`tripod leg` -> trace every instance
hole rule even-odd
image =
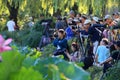
[[[82,57],[83,55],[84,57],[85,51],[82,38],[80,33],[79,39],[78,37],[80,45],[80,49],[82,53]]]
[[[42,36],[40,41],[39,43],[39,47],[41,50],[43,41],[44,36]]]

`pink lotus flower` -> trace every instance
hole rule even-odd
[[[12,49],[9,45],[12,41],[12,39],[11,38],[6,40],[1,36],[3,35],[0,35],[0,53],[6,51],[12,50]]]

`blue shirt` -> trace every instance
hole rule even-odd
[[[102,45],[100,46],[98,46],[96,54],[98,55],[98,62],[102,63],[102,62],[106,61],[107,57],[108,59],[110,55],[110,51],[109,48],[105,47],[107,46]]]
[[[57,50],[59,46],[59,49],[67,49],[67,44],[68,46],[67,41],[64,37],[64,39],[58,39],[58,38],[54,40],[53,43],[54,46],[57,47]]]
[[[71,28],[69,26],[66,30],[66,39],[68,40],[74,37],[75,37],[75,35]]]

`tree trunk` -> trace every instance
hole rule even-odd
[[[17,21],[18,9],[17,9],[13,7],[12,6],[10,12],[9,10],[10,15],[14,20],[17,25]]]
[[[17,22],[18,19],[17,19],[19,7],[19,2],[17,6],[16,7],[14,2],[13,1],[11,6],[10,4],[7,0],[7,7],[9,11],[10,15],[14,20],[16,25],[16,27],[18,27]]]
[[[106,11],[106,2],[104,2],[102,6],[102,19],[105,15]]]
[[[93,13],[93,9],[91,3],[89,6],[89,15],[91,15]]]
[[[92,1],[93,0],[90,0],[88,11],[88,12],[90,16],[93,12]]]

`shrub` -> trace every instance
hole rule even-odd
[[[25,56],[23,55],[22,55],[16,51],[8,51],[10,52],[5,52],[1,54],[3,59],[2,63],[1,61],[0,64],[0,80],[9,80],[10,75],[12,74],[10,73],[13,73],[17,71],[21,68],[22,62],[24,60]]]
[[[119,71],[120,73],[120,60],[119,62],[115,64],[110,68],[108,70],[105,75],[103,80],[120,80],[120,76]]]

